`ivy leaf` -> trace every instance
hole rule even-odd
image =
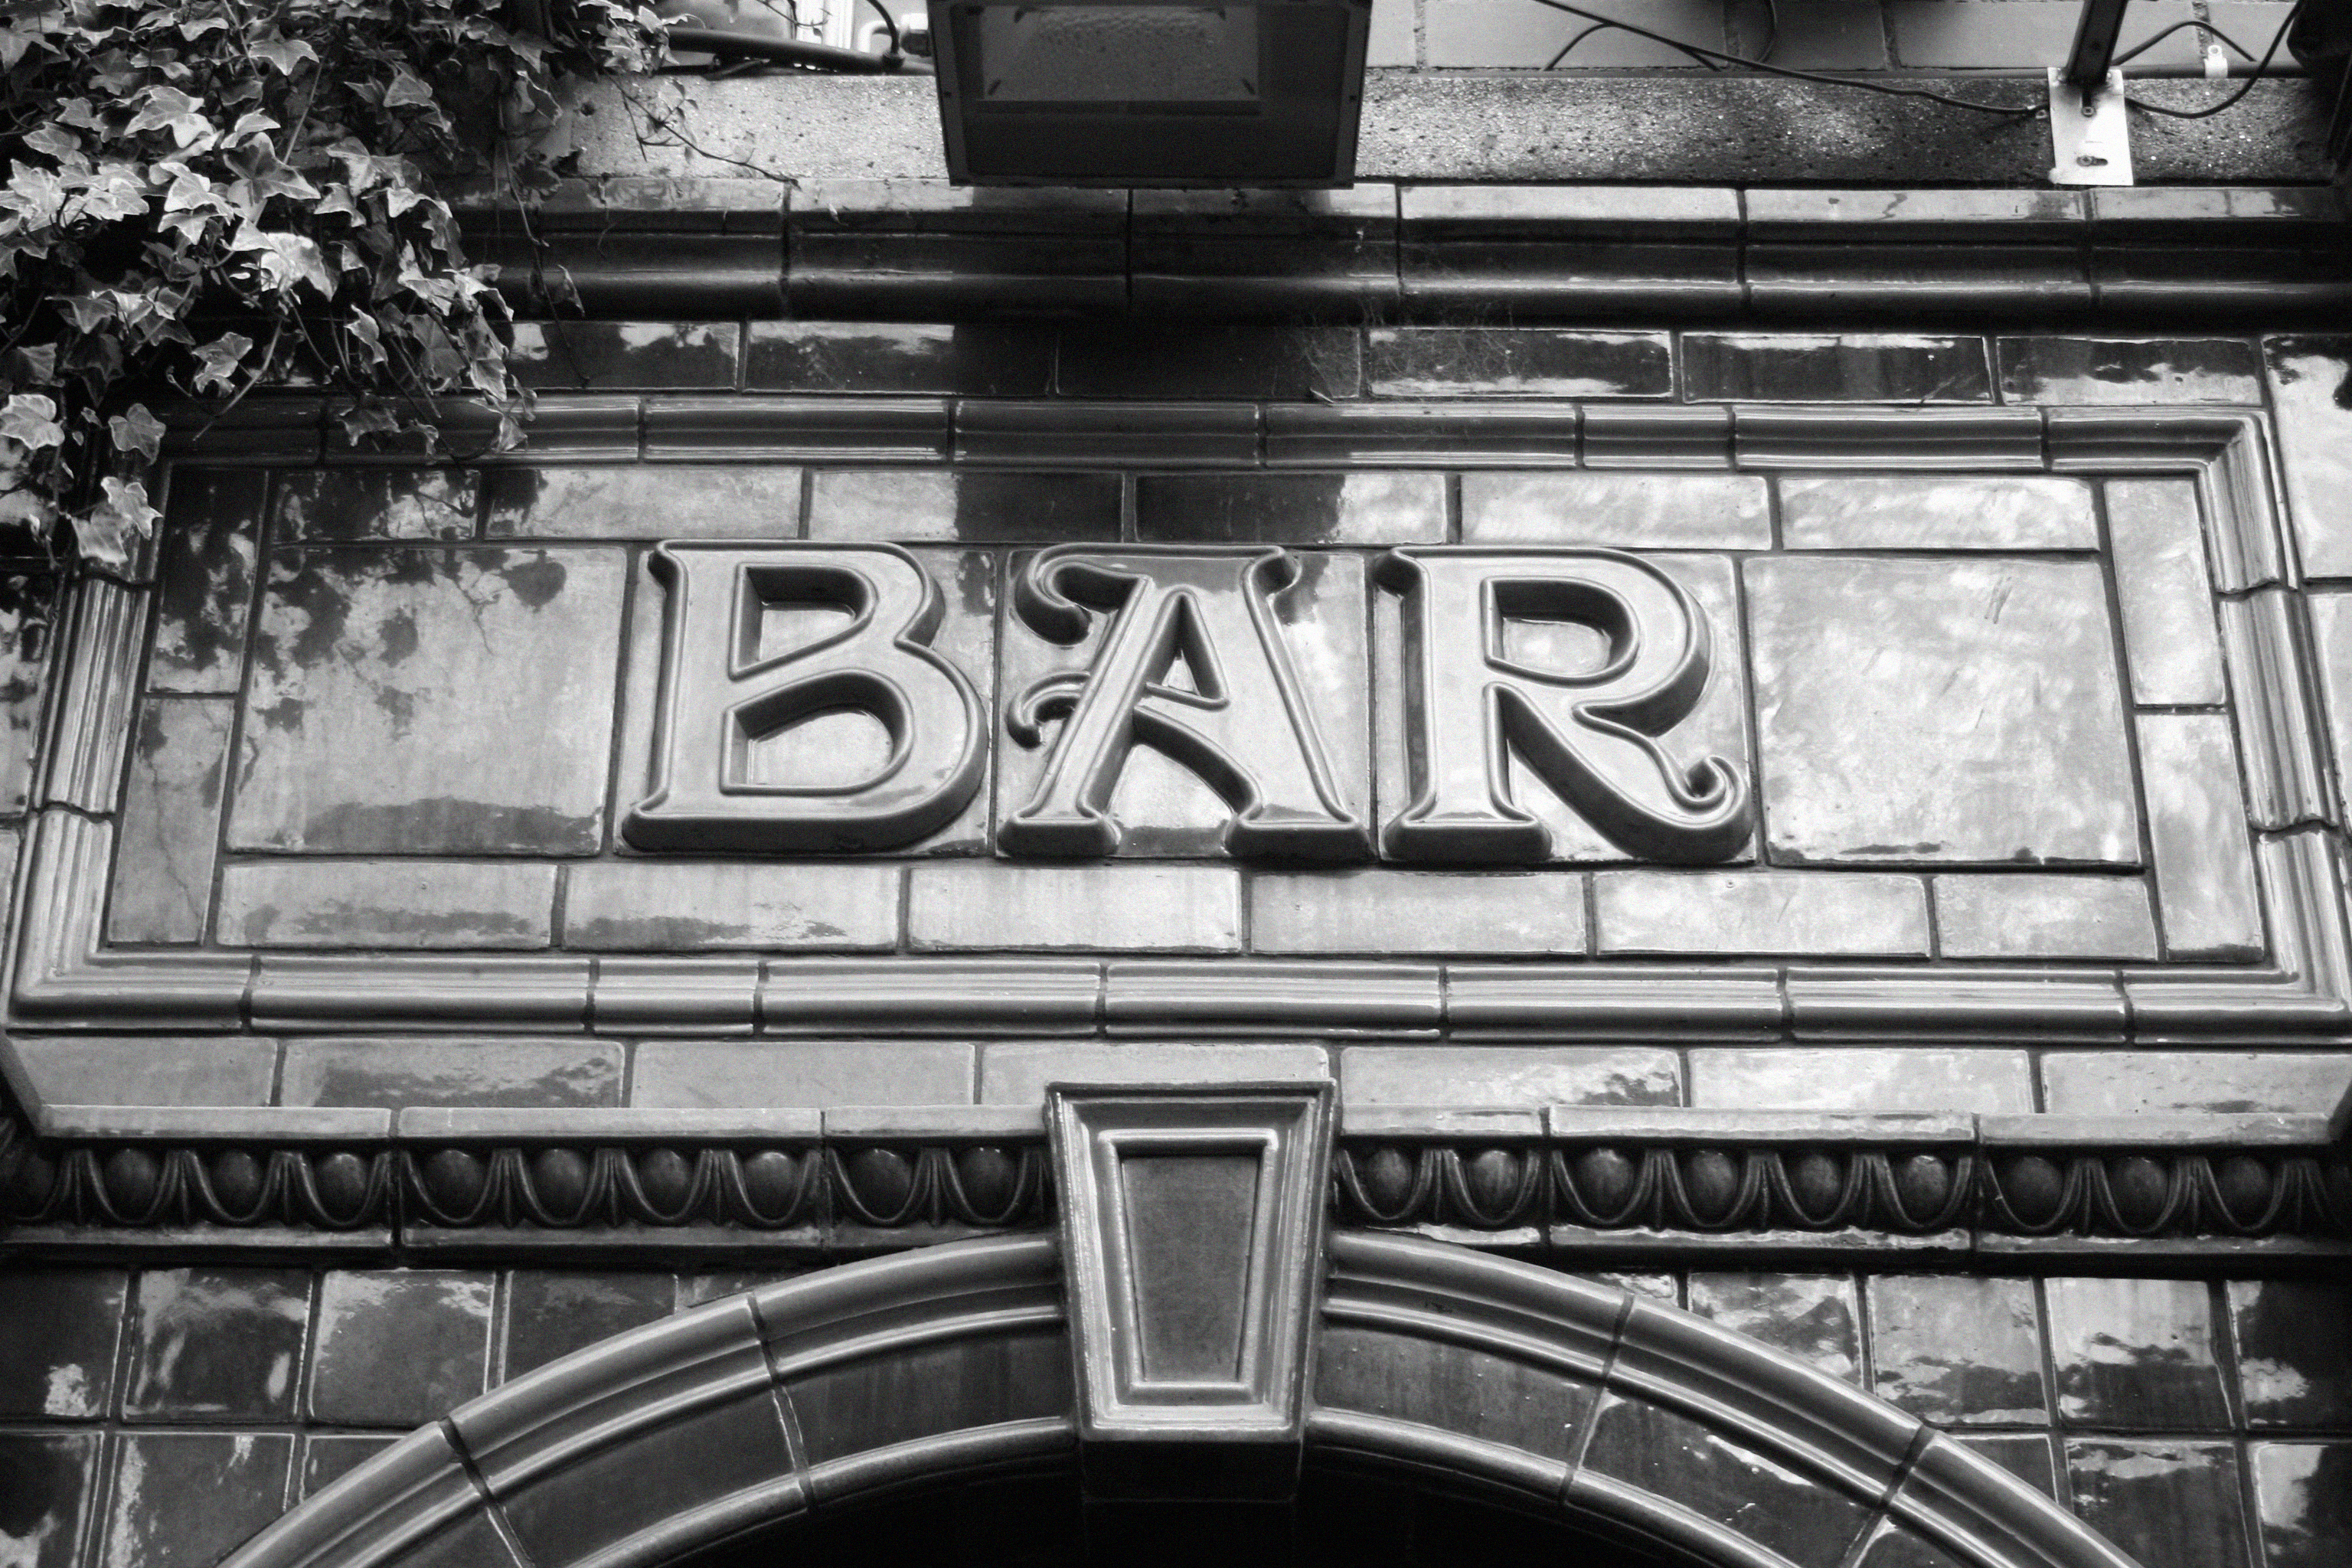
[[[27,149],[56,159],[61,163],[81,161],[85,155],[79,138],[61,126],[53,122],[39,126],[24,137],[24,144]]]
[[[246,177],[235,184],[241,188],[231,198],[257,210],[273,197],[280,195],[306,203],[317,200],[320,193],[293,167],[280,161],[265,140],[239,147],[228,155],[227,161]]]
[[[316,64],[320,57],[310,44],[302,40],[276,37],[251,45],[251,52],[284,75],[291,76],[298,63],[306,61]]]
[[[254,347],[253,341],[231,331],[194,350],[200,363],[194,380],[199,392],[212,389],[227,390],[233,386],[236,372],[245,354]]]
[[[168,85],[151,88],[145,105],[125,129],[131,135],[159,129],[170,130],[176,144],[184,150],[194,145],[201,139],[208,141],[216,133],[212,122],[200,112],[203,101]]]
[[[18,213],[27,228],[41,228],[54,226],[69,195],[67,185],[57,174],[30,164],[14,163],[8,185],[0,191],[0,208]]]
[[[142,481],[108,477],[101,480],[102,500],[74,521],[75,532],[84,553],[101,563],[118,566],[128,563],[130,541],[151,535],[159,514],[150,503]]]
[[[108,424],[110,437],[117,451],[135,452],[151,462],[159,456],[161,440],[165,431],[165,426],[152,415],[143,404],[132,403],[124,414],[110,417]]]
[[[225,144],[235,147],[257,138],[266,138],[268,133],[282,129],[281,121],[257,110],[249,110],[241,114],[224,140]]]
[[[141,183],[130,174],[108,174],[94,177],[81,196],[79,205],[82,216],[104,221],[111,221],[144,216],[148,209],[147,195]]]
[[[114,294],[104,291],[92,292],[63,297],[60,301],[71,315],[77,331],[85,334],[94,333],[108,321],[116,318],[119,312]]]
[[[396,66],[394,79],[385,91],[383,102],[385,109],[406,107],[435,107],[436,100],[429,86],[404,65]]]
[[[5,405],[0,405],[0,437],[17,443],[31,453],[62,447],[66,437],[66,428],[58,422],[58,409],[53,398],[39,394],[20,394],[12,395]]]
[[[25,379],[37,384],[46,384],[56,380],[57,349],[55,343],[28,343],[20,345],[13,352],[23,366]]]

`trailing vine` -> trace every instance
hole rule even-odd
[[[488,174],[525,198],[560,174],[515,134],[544,121],[568,80],[649,68],[661,58],[660,27],[650,7],[609,0],[0,0],[0,528],[27,532],[51,553],[119,563],[158,517],[147,482],[165,428],[151,404],[184,395],[228,405],[257,385],[294,381],[340,395],[338,414],[353,441],[417,434],[438,440],[431,399],[470,395],[497,411],[499,445],[514,445],[528,400],[507,366],[512,324],[487,268],[466,265],[454,218],[434,182]]]

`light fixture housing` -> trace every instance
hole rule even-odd
[[[1276,186],[1337,188],[1352,184],[1370,0],[1244,0],[1233,5],[1192,0],[928,0],[947,159],[955,184],[1173,187]]]

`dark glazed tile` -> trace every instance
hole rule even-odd
[[[272,514],[275,521],[272,542],[374,540],[461,540],[472,537],[479,498],[478,474],[468,470],[421,468],[324,468],[279,475]]]
[[[2352,1285],[2320,1281],[2241,1280],[2229,1283],[2228,1296],[2237,1344],[2239,1381],[2246,1418],[2251,1426],[2352,1427]]]
[[[146,1271],[140,1278],[131,1321],[132,1342],[124,1403],[125,1415],[135,1417],[214,1416],[281,1418],[292,1415],[313,1279],[306,1272],[276,1269],[181,1268]]]
[[[2252,343],[2245,340],[2224,338],[2174,340],[2010,337],[1996,340],[2003,399],[2010,402],[2055,404],[2258,404],[2262,401],[2261,363]]]
[[[1848,1382],[1860,1382],[1862,1363],[1855,1286],[1851,1277],[1749,1273],[1729,1274],[1693,1273],[1689,1281],[1689,1309]]]
[[[667,1272],[557,1273],[517,1269],[509,1280],[502,1375],[509,1380],[607,1337],[668,1316],[676,1305],[677,1288],[674,1277]]]
[[[0,1554],[8,1568],[78,1568],[85,1539],[100,1438],[96,1434],[53,1435],[0,1434]]]
[[[795,539],[801,534],[802,470],[793,467],[681,464],[653,467],[518,467],[489,471],[485,532],[490,538],[515,537],[647,540],[677,538]]]
[[[278,1103],[290,1106],[422,1107],[426,1106],[519,1107],[613,1106],[620,1103],[624,1047],[610,1042],[435,1038],[333,1038],[289,1040],[286,1047]]]
[[[1612,1395],[1601,1404],[1583,1460],[1584,1468],[1633,1484],[1683,1508],[1727,1525],[1803,1568],[1840,1568],[1869,1518],[1868,1510],[1698,1425],[1654,1405]]]
[[[311,1434],[306,1437],[296,1486],[297,1500],[306,1499],[339,1479],[401,1439],[395,1436]]]
[[[489,1274],[434,1270],[331,1271],[322,1281],[309,1405],[311,1417],[321,1422],[374,1426],[410,1427],[432,1419],[482,1393],[486,1384],[492,1290]]]
[[[2223,1444],[2076,1440],[2066,1444],[2066,1457],[2075,1510],[2084,1521],[2147,1568],[2244,1568],[2247,1557],[2238,1456]]]
[[[2352,576],[2352,336],[2270,338],[2263,344],[2290,508],[2305,569],[2315,577]]]
[[[1669,335],[1664,332],[1601,332],[1529,328],[1375,328],[1368,333],[1366,372],[1371,396],[1411,398],[1455,396],[1666,397],[1673,394],[1673,362]]]
[[[734,322],[680,323],[561,321],[517,324],[512,361],[518,379],[535,389],[622,390],[734,389],[742,329]]]
[[[283,1510],[295,1439],[286,1433],[143,1433],[128,1434],[121,1439],[107,1525],[96,1568],[205,1568],[276,1518]]]
[[[1941,1424],[1977,1422],[2036,1425],[2049,1419],[2032,1286],[2025,1279],[1963,1277],[1885,1276],[1869,1280],[1875,1393],[1924,1419]]]
[[[1893,402],[1938,404],[1990,402],[1991,395],[1985,343],[1976,337],[1932,337],[1895,334],[1835,336],[1792,333],[1690,333],[1683,336],[1685,396],[1693,402],[1735,400]]]
[[[1334,474],[1142,476],[1136,480],[1136,525],[1139,541],[1160,543],[1404,544],[1444,542],[1445,526],[1444,479],[1439,474],[1360,472]]]
[[[1120,533],[1121,482],[1117,474],[864,469],[826,469],[814,475],[808,532],[815,540],[1050,543],[1069,541],[1117,541]]]
[[[186,943],[200,941],[211,897],[232,705],[225,700],[151,700],[142,706],[132,750],[121,821],[120,845],[106,930],[110,941],[128,943]]]
[[[1957,1435],[1955,1441],[2012,1473],[2046,1495],[2058,1497],[2058,1468],[2052,1436],[2042,1435]]]
[[[1055,340],[1051,328],[795,321],[751,322],[747,348],[746,385],[755,391],[929,394],[1002,397],[1039,397],[1049,390]]]
[[[2047,1282],[2050,1348],[2058,1383],[2060,1414],[2070,1423],[2154,1429],[2225,1429],[2231,1416],[2215,1349],[2208,1286],[2201,1279],[2052,1279]]]
[[[0,1276],[0,1416],[95,1417],[110,1412],[114,1384],[116,1347],[125,1303],[126,1276],[121,1269],[18,1268]]]
[[[773,1269],[719,1271],[681,1276],[677,1281],[677,1310],[683,1310],[730,1296],[799,1277],[809,1269],[786,1267]]]
[[[158,623],[147,676],[150,690],[223,693],[236,690],[241,677],[244,639],[255,582],[256,541],[260,529],[268,475],[262,469],[213,469],[182,467],[173,469],[163,523],[157,589]]]
[[[1056,391],[1076,397],[1258,399],[1288,401],[1356,397],[1362,379],[1360,333],[1349,328],[1194,325],[1181,327],[1073,327],[1065,329],[1058,342]]]
[[[2336,1568],[2352,1560],[2352,1442],[2266,1443],[2254,1445],[2251,1450],[2261,1531],[2268,1568]]]
[[[622,552],[610,549],[286,552],[276,556],[257,638],[228,838],[235,847],[323,851],[583,853],[599,845],[625,574]]]

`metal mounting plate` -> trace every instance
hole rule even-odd
[[[2087,94],[2064,81],[2062,68],[2049,68],[2050,117],[2054,157],[2051,178],[2054,184],[2076,186],[2127,186],[2135,184],[2122,72],[2110,68],[2102,88]]]

